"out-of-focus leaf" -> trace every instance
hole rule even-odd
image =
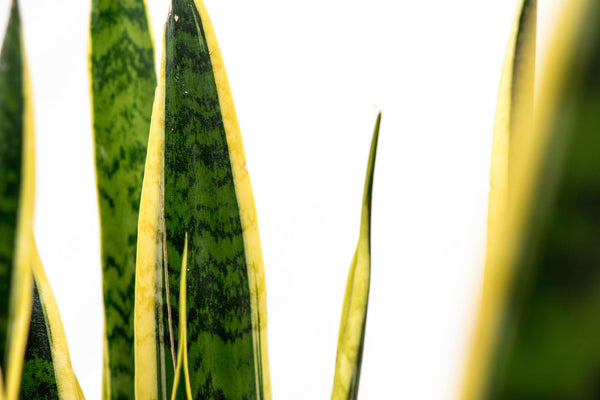
[[[523,142],[529,136],[532,127],[535,71],[537,0],[519,0],[506,52],[500,83],[494,125],[492,155],[491,160],[486,259],[482,302],[467,362],[466,374],[463,389],[463,399],[479,399],[486,390],[494,351],[500,337],[504,319],[506,294],[511,282],[512,266],[497,262],[498,253],[504,244],[502,236],[507,220],[515,181],[521,172],[517,166],[521,162]]]
[[[162,63],[154,105],[140,210],[137,260],[135,322],[136,394],[137,398],[166,398],[172,391],[180,323],[179,303],[181,273],[169,265],[181,265],[186,232],[188,236],[189,252],[187,256],[187,340],[191,393],[193,398],[271,399],[267,351],[265,285],[255,208],[237,119],[221,55],[205,6],[201,1],[173,0],[165,30]]]
[[[515,194],[524,193],[516,202],[523,201],[522,229],[513,231],[519,241],[515,246],[513,268],[515,272],[506,307],[505,328],[498,345],[488,398],[596,399],[600,397],[600,340],[600,323],[597,318],[600,307],[600,160],[600,78],[600,5],[597,1],[580,0],[565,2],[560,23],[551,44],[550,57],[545,63],[536,105],[536,119],[533,131],[536,149],[527,149],[521,164],[531,162],[531,181],[522,184],[528,191],[515,188]]]
[[[600,395],[598,377],[600,373],[600,324],[597,320],[597,311],[600,307],[600,224],[600,160],[597,155],[600,148],[600,81],[597,77],[600,64],[600,3],[589,0],[566,1],[551,45],[548,59],[544,62],[535,107],[533,128],[522,138],[518,148],[519,156],[513,160],[507,217],[497,234],[497,241],[487,267],[506,271],[504,281],[486,275],[483,297],[499,311],[488,321],[495,334],[490,351],[491,359],[481,394],[470,398],[507,399],[597,399]]]
[[[359,239],[348,276],[340,325],[332,396],[333,400],[357,399],[358,393],[365,333],[370,282],[371,262],[371,245],[370,241],[371,225],[371,211],[373,180],[381,115],[379,113],[376,123],[371,145],[367,170],[361,210],[361,218]]]
[[[32,227],[33,219],[34,184],[34,144],[31,94],[21,30],[19,11],[17,2],[13,0],[6,33],[0,55],[0,399],[17,399],[19,394],[25,349],[31,312],[32,298],[32,278],[30,266],[33,243]]]
[[[94,137],[96,172],[100,218],[105,329],[103,384],[103,399],[134,398],[133,318],[135,274],[135,260],[139,203],[154,91],[156,86],[156,78],[153,47],[144,0],[92,0],[90,34],[90,69],[92,112]]]

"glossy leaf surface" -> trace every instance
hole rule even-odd
[[[136,290],[136,358],[136,396],[165,398],[172,390],[181,321],[179,309],[181,274],[174,266],[182,265],[182,251],[187,233],[187,355],[189,366],[191,393],[193,398],[270,399],[266,334],[265,284],[254,202],[250,186],[239,128],[219,48],[204,5],[201,1],[174,0],[165,28],[163,61],[155,100],[140,214]],[[156,368],[138,367],[141,357],[154,364]]]

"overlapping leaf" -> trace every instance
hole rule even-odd
[[[190,367],[190,390],[193,398],[270,399],[266,332],[265,282],[254,203],[238,124],[220,51],[204,5],[201,1],[173,0],[165,29],[163,58],[154,105],[140,210],[138,238],[135,320],[136,392],[137,398],[165,398],[172,392],[176,358],[183,318],[179,311],[181,271],[170,266],[182,265],[182,250],[187,248],[187,356]]]
[[[39,258],[33,237],[34,167],[34,150],[33,119],[30,86],[21,32],[21,26],[17,1],[13,1],[7,30],[0,56],[0,147],[0,373],[0,399],[34,398],[71,399],[84,398],[72,370],[65,338],[57,308]]]
[[[479,399],[486,390],[495,347],[503,334],[506,308],[507,294],[512,281],[513,267],[502,258],[506,254],[504,233],[507,227],[510,210],[515,188],[515,182],[523,172],[519,167],[524,152],[522,148],[530,133],[532,127],[535,67],[537,0],[520,0],[513,24],[505,57],[499,89],[494,126],[490,181],[485,279],[481,307],[467,364],[466,377],[462,396],[467,399]]]
[[[90,31],[91,49],[90,58],[92,107],[96,171],[100,217],[105,329],[104,369],[103,378],[103,398],[133,398],[134,391],[133,320],[136,245],[139,203],[152,106],[152,101],[156,83],[153,47],[144,0],[93,0]]]
[[[598,195],[600,191],[600,163],[596,153],[600,146],[600,87],[597,75],[600,64],[600,6],[596,0],[567,1],[542,72],[532,128],[521,138],[517,148],[518,156],[510,159],[510,169],[516,172],[510,176],[506,219],[495,232],[495,244],[488,243],[488,252],[481,319],[487,326],[479,331],[488,334],[487,362],[479,389],[466,392],[464,397],[469,399],[488,398],[492,399],[525,398],[560,399],[566,398],[595,399],[600,395],[597,382],[600,362],[600,324],[596,323],[600,300],[600,270],[598,262],[598,245],[600,238]]]
[[[363,196],[359,239],[354,257],[351,264],[346,287],[338,340],[338,344],[332,398],[334,400],[357,399],[365,334],[371,269],[371,205],[374,171],[381,115],[380,113],[377,118],[370,151]]]
[[[10,400],[18,397],[31,310],[32,294],[32,279],[30,266],[33,241],[32,231],[34,187],[34,165],[32,111],[18,5],[13,0],[9,21],[0,56],[0,268],[0,372],[0,398]]]

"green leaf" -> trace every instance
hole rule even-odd
[[[551,43],[550,57],[544,65],[536,111],[536,119],[533,132],[534,140],[517,167],[525,169],[525,163],[530,164],[531,172],[526,174],[521,188],[515,188],[515,209],[522,205],[521,224],[515,224],[511,234],[517,238],[512,265],[514,276],[506,301],[505,324],[499,343],[488,398],[597,399],[600,395],[598,377],[600,361],[600,322],[597,317],[600,306],[600,259],[598,251],[600,242],[600,159],[597,154],[600,147],[600,82],[597,77],[600,64],[600,5],[596,1],[565,2],[560,24]]]
[[[163,58],[154,106],[140,211],[136,287],[135,331],[136,335],[136,397],[141,398],[165,398],[172,390],[175,367],[175,351],[181,318],[179,310],[181,273],[169,265],[181,265],[186,233],[189,241],[187,285],[187,338],[192,398],[270,399],[266,333],[265,281],[255,210],[238,124],[220,51],[204,5],[201,1],[173,0],[165,29]]]
[[[31,101],[18,6],[17,2],[13,0],[6,33],[0,55],[0,144],[0,228],[0,399],[16,399],[19,393],[23,363],[31,310],[32,292],[32,280],[30,266],[33,237],[32,233],[34,188],[34,143]]]
[[[0,399],[37,398],[84,399],[71,367],[66,340],[56,305],[40,261],[33,235],[34,182],[35,178],[33,120],[30,84],[25,57],[17,2],[13,1],[7,30],[0,56],[0,145]]]
[[[83,400],[84,396],[72,368],[65,334],[56,302],[43,268],[40,258],[34,245],[32,257],[32,271],[34,279],[33,292],[33,304],[27,345],[24,363],[20,399],[70,399]]]
[[[600,163],[597,154],[600,147],[600,85],[596,75],[600,64],[600,7],[597,2],[584,0],[565,3],[560,22],[552,40],[548,59],[544,62],[537,96],[532,129],[519,139],[518,155],[510,159],[510,169],[516,172],[510,176],[508,203],[505,221],[499,224],[492,247],[489,243],[479,332],[488,335],[486,340],[476,337],[487,358],[479,391],[470,393],[464,398],[593,399],[600,397],[597,381],[600,359],[600,325],[596,316],[600,305],[600,273],[598,253],[600,238],[598,196],[600,192]]]
[[[505,305],[507,291],[510,286],[512,266],[505,262],[498,262],[499,254],[504,252],[504,233],[515,189],[515,181],[522,174],[522,170],[518,165],[522,164],[523,148],[529,139],[533,121],[533,111],[536,45],[536,28],[537,0],[519,0],[507,48],[499,87],[492,144],[486,256],[484,284],[482,302],[468,358],[464,384],[462,389],[463,397],[467,399],[480,399],[482,393],[486,391],[494,352],[501,335],[504,313],[508,310]]]
[[[332,400],[357,399],[359,384],[365,333],[370,282],[371,262],[371,246],[370,242],[371,224],[371,211],[373,180],[381,116],[381,112],[377,118],[371,145],[363,195],[360,230],[358,244],[351,264],[346,287],[338,340],[338,344],[332,395]]]
[[[144,0],[92,0],[90,33],[91,47],[90,59],[92,111],[98,196],[100,217],[105,329],[105,350],[103,380],[103,399],[134,398],[133,316],[138,212],[153,98],[156,82],[153,47]]]
[[[188,364],[187,347],[187,275],[187,255],[188,249],[187,245],[188,241],[186,232],[182,262],[180,284],[180,296],[179,313],[180,317],[179,328],[179,340],[177,360],[177,364],[175,374],[171,399],[175,400],[179,389],[179,382],[181,371],[183,368],[184,376],[184,381],[186,396],[187,400],[192,400],[190,377]]]

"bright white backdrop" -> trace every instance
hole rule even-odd
[[[377,110],[383,111],[373,202],[372,284],[360,393],[363,399],[397,398],[438,400],[455,398],[481,279],[484,250],[491,134],[497,87],[516,0],[348,1],[335,0],[275,1],[206,0],[225,60],[241,126],[258,212],[268,287],[269,347],[273,393],[275,399],[323,399],[330,396],[339,320],[346,276],[358,235],[359,212],[369,144]],[[70,347],[73,365],[88,399],[100,399],[102,333],[98,219],[93,166],[86,56],[88,38],[89,2],[60,0],[49,2],[21,0],[23,22],[34,92],[37,144],[37,190],[35,231],[40,252],[59,304]],[[168,11],[168,0],[149,0],[149,8],[155,33],[156,53],[160,55],[162,26]],[[559,0],[539,0],[541,48]],[[10,0],[1,0],[0,32],[4,31]]]

